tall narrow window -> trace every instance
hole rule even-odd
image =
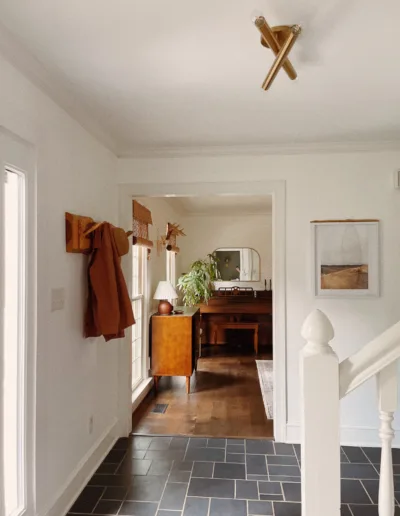
[[[5,510],[6,516],[17,516],[24,511],[26,504],[25,444],[26,440],[25,431],[26,425],[25,416],[26,360],[25,327],[26,310],[25,303],[25,196],[24,187],[25,179],[24,175],[8,168],[5,172],[4,199],[4,277],[1,283],[4,287],[3,355],[4,363],[3,427],[3,443]]]
[[[146,287],[147,283],[147,248],[142,246],[134,245],[132,254],[133,258],[132,271],[132,278],[133,284],[132,288],[133,296],[132,298],[133,308],[136,324],[132,327],[132,392],[137,387],[146,376],[147,346],[146,338],[147,322],[145,300]]]
[[[176,286],[176,253],[172,251],[167,251],[166,254],[166,259],[167,261],[166,266],[167,268],[166,273],[167,281],[171,282],[171,283],[175,288]]]

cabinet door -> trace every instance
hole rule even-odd
[[[170,316],[153,316],[152,321],[152,374],[162,376],[191,376],[193,371],[192,348],[192,317]]]

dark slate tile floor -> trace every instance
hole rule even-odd
[[[109,453],[67,515],[138,516],[301,516],[300,447],[266,440],[133,436],[127,439],[120,439]],[[378,516],[377,502],[378,498],[380,450],[376,448],[343,447],[341,451],[342,473],[342,516]],[[396,498],[400,502],[400,449],[393,451]],[[400,516],[400,507],[396,507],[396,516]]]

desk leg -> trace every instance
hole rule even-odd
[[[256,328],[254,331],[254,350],[256,355],[258,355],[258,331]]]
[[[187,394],[190,394],[190,376],[187,376],[186,379],[186,390]]]

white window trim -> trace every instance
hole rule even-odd
[[[25,262],[19,264],[20,274],[24,276],[24,291],[20,293],[20,299],[23,299],[24,312],[23,325],[19,330],[19,337],[24,336],[24,361],[19,371],[19,375],[23,374],[24,400],[21,408],[24,426],[21,430],[21,438],[23,442],[20,458],[19,471],[23,471],[25,478],[19,478],[22,483],[19,487],[22,497],[23,506],[14,511],[12,516],[33,516],[35,512],[34,490],[35,482],[36,392],[36,336],[37,302],[36,298],[37,286],[37,254],[36,237],[37,231],[35,150],[30,144],[0,127],[0,166],[2,171],[7,169],[24,176],[24,213],[22,214],[24,231],[22,247],[25,251]],[[0,275],[4,274],[4,266],[2,249],[4,249],[4,227],[0,223]],[[0,215],[4,218],[4,181],[0,181]],[[3,356],[3,320],[0,316],[0,356]],[[3,403],[0,395],[0,438],[2,441],[3,415]],[[0,478],[4,478],[1,469],[3,459],[0,445]],[[0,295],[0,314],[4,309],[4,297]],[[2,490],[0,487],[0,508],[4,509],[4,501],[1,497]]]
[[[26,174],[14,167],[6,166],[4,171],[17,175],[20,183],[19,190],[19,199],[18,201],[20,209],[19,214],[18,228],[20,229],[18,247],[19,252],[18,261],[19,293],[18,291],[18,335],[17,350],[18,356],[17,363],[18,391],[23,392],[23,402],[17,417],[18,431],[18,488],[19,506],[9,516],[19,516],[25,513],[27,504],[26,473],[26,458],[27,424],[26,420],[27,414],[27,384],[26,379],[28,364],[27,365],[26,319],[27,313],[26,290],[26,283],[28,279],[26,267],[27,263],[26,246],[27,233],[26,184]]]
[[[143,284],[142,289],[143,293],[132,297],[132,302],[141,299],[142,301],[142,357],[141,355],[142,363],[142,377],[132,389],[132,383],[131,384],[131,391],[132,411],[136,409],[138,405],[138,400],[141,398],[143,391],[151,380],[149,373],[149,330],[148,325],[149,321],[148,308],[148,293],[149,289],[148,282],[148,271],[147,248],[140,247],[143,254],[141,258],[143,262],[141,262],[143,270],[142,282]],[[131,365],[132,363],[132,341],[131,343],[130,349],[131,359]]]
[[[175,289],[176,287],[176,253],[173,251],[168,251],[167,249],[166,254],[166,279],[172,284]],[[177,300],[175,299],[173,300],[168,300],[174,305],[176,305]]]

